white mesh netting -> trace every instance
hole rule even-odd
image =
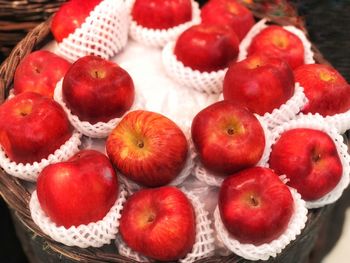
[[[25,164],[21,163],[17,164],[9,159],[2,148],[0,146],[0,166],[9,174],[16,177],[20,178],[24,180],[33,182],[37,180],[37,178],[40,173],[46,166],[50,164],[64,161],[68,159],[78,152],[81,144],[81,135],[78,131],[74,131],[71,137],[58,149],[54,153],[49,155],[46,159],[43,159],[39,162],[35,162],[32,164]]]
[[[192,173],[195,164],[193,158],[193,157],[190,151],[190,147],[189,146],[189,150],[185,165],[184,167],[178,176],[172,181],[167,185],[176,186],[177,186],[181,184]],[[124,175],[119,172],[119,177],[121,181],[126,187],[128,191],[128,193],[133,193],[143,188],[145,187],[143,187],[129,179]]]
[[[217,94],[221,92],[223,87],[223,82],[227,69],[228,68],[217,71],[211,72],[199,72],[201,71],[191,69],[190,67],[184,66],[182,62],[177,59],[174,53],[175,42],[169,42],[164,48],[162,52],[162,61],[167,75],[175,81],[184,86],[202,92],[210,94]]]
[[[215,209],[214,216],[215,222],[215,226],[217,233],[219,241],[220,240],[224,243],[226,247],[236,254],[246,259],[251,260],[267,260],[271,257],[276,257],[291,241],[295,240],[305,226],[307,219],[307,210],[305,206],[305,202],[301,198],[300,194],[293,188],[289,188],[293,197],[294,201],[294,212],[291,218],[287,228],[283,234],[278,238],[268,243],[257,246],[252,244],[242,244],[237,240],[232,237],[226,229],[221,219],[220,214],[218,207]]]
[[[95,55],[107,59],[112,57],[125,47],[128,39],[129,18],[126,4],[122,1],[110,0],[105,0],[95,7],[95,8],[86,19],[84,23],[60,43],[58,43],[58,53],[59,53],[70,61],[74,61],[81,57],[88,55]]]
[[[220,187],[222,183],[226,177],[216,174],[216,173],[206,169],[201,163],[198,156],[195,156],[195,161],[194,174],[197,179],[207,184],[207,185]],[[267,166],[267,162],[268,162],[271,151],[271,146],[273,142],[273,137],[271,132],[268,128],[267,125],[261,116],[256,115],[264,131],[265,139],[265,146],[263,154],[261,158],[257,164],[255,165],[260,166]]]
[[[179,260],[179,262],[184,263],[189,263],[193,262],[202,258],[208,257],[214,254],[215,247],[214,244],[215,238],[214,240],[213,232],[214,232],[211,228],[211,221],[208,216],[208,212],[205,210],[204,205],[198,198],[197,196],[190,191],[184,190],[186,189],[181,189],[190,200],[194,208],[196,216],[196,234],[195,243],[193,247],[191,252],[187,254],[185,258]],[[122,240],[119,236],[116,241],[116,244],[120,255],[122,255],[140,262],[150,262],[150,260],[129,248]]]
[[[269,26],[266,23],[270,21],[267,19],[262,19],[252,27],[245,37],[241,42],[239,48],[239,53],[237,61],[240,61],[245,59],[248,55],[248,47],[249,49],[251,43],[255,36],[259,34],[262,30]],[[296,35],[301,41],[304,47],[304,63],[307,64],[311,64],[315,63],[314,56],[314,54],[311,48],[312,46],[310,42],[305,35],[301,30],[293,26],[283,26],[284,29]]]
[[[350,110],[347,111],[347,112],[336,114],[331,116],[327,116],[324,118],[327,123],[335,127],[338,131],[341,134],[345,133],[349,128],[350,130]]]
[[[87,121],[81,121],[78,116],[72,114],[71,110],[67,106],[63,99],[62,92],[62,86],[63,78],[57,84],[54,93],[54,98],[62,107],[66,113],[70,122],[75,128],[83,134],[89,137],[94,138],[103,138],[107,137],[110,133],[122,119],[122,117],[113,119],[107,122],[100,122],[92,124]],[[129,111],[131,111],[139,109],[143,109],[145,102],[143,97],[136,94],[134,103]],[[126,112],[124,115],[128,113]]]
[[[146,28],[137,24],[136,22],[131,19],[131,21],[129,33],[132,38],[137,41],[145,45],[149,46],[158,47],[162,47],[168,43],[168,42],[176,40],[179,35],[188,28],[193,25],[198,24],[201,22],[200,16],[200,12],[199,5],[196,1],[192,1],[192,17],[191,21],[178,25],[178,26],[167,29],[152,29]]]
[[[308,209],[321,207],[334,202],[338,200],[341,196],[343,192],[349,184],[350,166],[350,157],[347,151],[347,147],[342,136],[338,134],[337,130],[332,126],[328,125],[319,114],[315,115],[308,114],[310,115],[301,115],[296,119],[277,127],[273,132],[273,144],[277,141],[282,134],[285,131],[297,128],[308,128],[320,130],[327,133],[333,140],[335,144],[343,167],[343,171],[342,176],[339,182],[335,188],[330,192],[321,198],[317,200],[305,202]]]
[[[266,113],[262,116],[267,125],[268,129],[273,129],[279,125],[283,124],[283,123],[296,118],[297,115],[303,107],[307,104],[308,100],[305,95],[303,89],[299,84],[300,83],[295,83],[295,90],[294,94],[286,103],[281,105],[278,109],[274,109],[271,113]]]
[[[42,231],[56,241],[69,246],[75,246],[83,248],[92,247],[100,247],[111,242],[111,240],[115,239],[118,232],[119,222],[123,205],[126,200],[127,193],[121,185],[120,190],[117,200],[110,210],[103,219],[96,222],[92,222],[87,225],[72,226],[68,229],[62,226],[57,226],[42,210],[35,190],[33,193],[29,205],[33,221],[39,226]]]

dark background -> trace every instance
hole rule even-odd
[[[340,71],[347,80],[350,81],[350,25],[350,0],[310,0],[300,1],[296,0],[292,1],[298,8],[300,15],[305,18],[307,27],[310,34],[311,39],[323,53],[327,60],[331,62],[336,69]],[[23,263],[27,262],[20,245],[15,235],[10,216],[4,201],[0,197],[0,262],[9,263]],[[0,53],[0,62],[4,59],[4,55]],[[197,1],[202,3],[207,1]]]

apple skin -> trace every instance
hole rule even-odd
[[[193,120],[191,130],[193,141],[202,163],[209,170],[222,174],[229,174],[254,165],[258,163],[263,154],[265,146],[265,137],[263,129],[258,120],[254,115],[245,108],[238,105],[233,102],[226,101],[222,101],[213,104],[204,109],[197,114]]]
[[[250,56],[244,60],[230,65],[224,79],[223,90],[224,99],[227,100],[234,101],[239,104],[246,107],[251,111],[260,115],[264,115],[266,112],[271,113],[274,109],[278,108],[285,103],[293,96],[295,87],[293,72],[286,62],[277,58],[271,58],[258,54]]]
[[[167,186],[153,189],[144,189],[137,192],[130,197],[126,202],[123,209],[120,221],[120,233],[125,243],[134,250],[150,258],[162,261],[174,261],[185,257],[192,249],[195,242],[196,228],[195,214],[192,205],[185,195],[178,189],[174,187]]]
[[[48,98],[36,93],[30,92],[24,92],[7,101],[0,106],[0,144],[9,158],[16,163],[33,163],[47,157],[58,149],[72,136],[72,128],[64,111],[59,104],[52,99]]]
[[[74,115],[78,116],[80,120],[89,122],[93,124],[99,122],[107,122],[112,119],[121,117],[126,111],[130,109],[134,101],[134,86],[133,81],[128,72],[112,62],[93,55],[80,58],[74,63],[65,75],[62,85],[62,92],[63,98],[67,105]]]
[[[318,113],[324,116],[332,115],[345,112],[350,109],[350,86],[337,70],[328,65],[316,64],[307,64],[299,67],[294,70],[295,80],[304,88],[304,92],[309,101],[307,105],[302,110],[303,113]]]
[[[335,145],[333,141],[327,133],[317,130],[302,128],[285,131],[273,146],[269,161],[270,167],[277,173],[281,175],[283,174],[287,176],[289,180],[288,185],[294,188],[300,193],[304,200],[310,201],[319,199],[332,190],[337,185],[341,178],[342,174],[342,164]]]
[[[201,8],[201,15],[202,23],[228,25],[234,30],[240,40],[242,40],[254,24],[255,22],[252,12],[246,7],[235,0],[213,0],[208,2]]]
[[[219,25],[199,24],[191,27],[184,31],[178,38],[174,49],[174,53],[178,60],[182,62],[186,66],[194,70],[197,70],[201,72],[211,72],[226,68],[231,62],[236,60],[239,50],[239,41],[234,31],[226,26]]]
[[[108,138],[106,144],[106,150],[108,155],[112,162],[119,171],[128,178],[144,186],[151,187],[162,186],[169,183],[180,173],[184,166],[187,158],[188,146],[186,138],[184,134],[181,130],[174,122],[162,115],[157,113],[140,110],[129,112],[111,133]]]
[[[14,94],[17,95],[25,91],[29,91],[36,92],[45,96],[52,98],[56,84],[64,76],[71,65],[68,61],[49,51],[40,50],[29,54],[21,61],[17,68],[15,72],[14,79]]]
[[[37,193],[40,205],[42,209],[49,218],[59,226],[63,226],[67,228],[98,221],[104,218],[117,199],[118,187],[118,182],[116,174],[108,158],[103,154],[94,150],[82,150],[69,159],[68,161],[49,165],[40,173],[37,183]]]
[[[50,29],[54,37],[57,42],[61,42],[78,28],[84,23],[86,19],[94,9],[102,0],[72,0],[63,4],[55,14],[52,20]]]
[[[304,47],[302,42],[297,36],[280,26],[275,25],[271,25],[264,29],[257,35],[253,39],[249,48],[248,49],[248,56],[256,53],[260,53],[270,57],[276,57],[284,60],[294,69],[299,66],[304,64]]]
[[[259,167],[253,167],[231,175],[225,179],[220,189],[218,204],[221,218],[225,227],[231,235],[241,243],[247,243],[255,245],[259,245],[270,242],[278,238],[287,228],[294,211],[294,202],[290,191],[286,185],[282,183],[277,174],[270,169]]]
[[[191,0],[136,0],[134,3],[131,14],[133,19],[137,24],[146,28],[155,29],[166,29],[174,27],[189,21],[192,19],[192,7]]]

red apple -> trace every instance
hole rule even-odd
[[[268,112],[271,113],[274,109],[278,108],[294,95],[294,79],[292,70],[283,60],[276,58],[270,58],[261,55],[255,54],[240,62],[233,64],[231,64],[224,78],[223,91],[224,99],[233,101],[241,105],[246,107],[251,111],[260,115],[263,115]]]
[[[54,16],[52,20],[51,27],[51,31],[54,37],[57,42],[62,42],[63,39],[67,37],[83,24],[90,13],[102,0],[72,0],[63,4]]]
[[[191,129],[193,141],[201,161],[206,168],[215,172],[225,174],[229,174],[254,165],[261,159],[265,146],[265,137],[263,129],[258,120],[254,115],[245,108],[238,105],[233,102],[222,101],[213,104],[204,109],[197,114],[193,120]]]
[[[192,19],[192,7],[191,0],[135,0],[132,10],[131,14],[133,19],[137,24],[146,28],[155,29],[166,29],[171,28],[189,21]]]
[[[191,203],[181,191],[174,187],[165,186],[160,188],[140,190],[131,196],[126,202],[123,209],[120,221],[120,234],[127,245],[135,251],[153,259],[163,261],[174,261],[183,258],[191,251],[195,241],[196,229],[195,213]]]
[[[275,170],[277,174],[283,174],[287,176],[289,180],[288,185],[296,189],[305,200],[316,200],[322,197],[333,189],[337,185],[341,178],[342,174],[342,164],[337,151],[335,144],[329,135],[322,131],[305,128],[298,128],[284,132],[275,144],[272,149],[269,162],[271,168]]]
[[[33,163],[47,157],[53,153],[71,137],[72,133],[72,129],[65,113],[61,106],[52,99],[48,98],[36,93],[30,92],[24,92],[7,101],[0,106],[0,144],[9,158],[16,163]]]
[[[37,92],[38,93],[51,98],[53,97],[53,93],[57,82],[64,76],[71,64],[66,60],[49,51],[39,50],[41,51],[36,51],[26,56],[20,63],[17,68],[15,72],[14,79],[14,92],[16,95],[22,92],[27,91]]]
[[[283,59],[290,65],[292,69],[304,64],[304,47],[302,41],[294,34],[286,30],[282,26],[271,25],[264,29],[257,35],[254,38],[248,50],[248,55],[258,53],[266,55],[270,57],[277,57]]]
[[[295,80],[304,88],[304,92],[309,101],[307,105],[301,111],[305,113],[319,113],[324,116],[337,114],[338,113],[342,113],[350,109],[350,87],[342,76],[333,68],[331,66],[318,64],[309,64],[307,65],[303,65],[294,70]]]
[[[150,187],[162,186],[171,182],[182,170],[186,161],[188,148],[187,141],[185,135],[174,122],[162,115],[152,112],[140,110],[128,113],[111,133],[108,138],[106,144],[106,150],[109,157],[119,171],[128,178],[142,185]]]
[[[96,56],[86,56],[77,60],[71,67],[65,75],[62,85],[62,90],[63,98],[67,105],[74,115],[78,116],[80,120],[92,123],[103,122],[107,122],[112,119],[121,117],[125,112],[131,108],[134,100],[134,87],[132,79],[126,71],[114,63]]]
[[[239,50],[239,41],[233,30],[226,26],[218,25],[201,24],[199,25],[195,25],[189,28],[182,33],[177,40],[174,50],[174,52],[178,60],[182,62],[184,65],[201,72],[207,72],[216,71],[228,67],[229,63],[236,60]]]
[[[282,183],[277,174],[270,169],[259,167],[253,167],[231,175],[225,179],[220,189],[218,202],[221,218],[226,229],[233,237],[241,243],[247,243],[257,245],[268,243],[278,238],[287,228],[294,211],[294,202],[290,191],[286,185]]]
[[[202,23],[214,24],[229,25],[235,32],[241,41],[254,24],[255,23],[253,15],[251,11],[241,4],[235,0],[210,0],[202,7],[201,12]]]
[[[40,205],[42,209],[49,218],[59,226],[63,226],[67,228],[101,220],[106,215],[117,199],[118,185],[117,177],[113,168],[107,157],[101,153],[93,150],[84,150],[79,152],[67,161],[49,165],[40,173],[37,183],[37,193]]]

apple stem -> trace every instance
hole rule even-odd
[[[228,128],[227,132],[229,135],[233,135],[234,133],[234,129],[232,128]]]
[[[95,77],[98,78],[99,78],[99,76],[98,71],[95,71]]]
[[[313,155],[313,161],[316,162],[320,160],[321,159],[321,155],[320,154],[317,154]]]
[[[152,223],[154,221],[155,217],[155,215],[151,214],[148,218],[147,222],[150,223]]]
[[[140,148],[143,148],[144,146],[144,142],[142,140],[138,140],[137,142],[137,146]]]
[[[259,205],[258,201],[253,197],[255,196],[250,196],[251,201],[253,206],[258,206]]]

